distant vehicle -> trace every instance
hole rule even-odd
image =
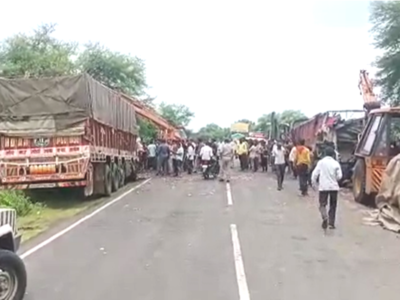
[[[23,261],[16,253],[20,244],[21,236],[16,233],[16,212],[12,209],[0,209],[0,300],[21,300],[24,298],[27,284],[27,275],[25,266]]]
[[[129,97],[109,89],[86,74],[76,76],[33,79],[0,79],[0,189],[76,188],[80,189],[85,197],[96,194],[108,196],[125,184],[127,179],[135,179],[136,142],[138,130],[133,102]]]

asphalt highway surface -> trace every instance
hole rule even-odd
[[[271,173],[267,174],[235,171],[230,185],[213,180],[203,180],[200,175],[185,175],[180,178],[154,178],[128,193],[131,187],[127,187],[114,197],[113,203],[81,220],[69,229],[59,232],[69,224],[50,233],[39,241],[40,245],[24,256],[29,276],[26,300],[97,300],[101,299],[180,300],[307,300],[313,299],[340,300],[398,299],[400,292],[400,250],[398,236],[377,227],[366,226],[362,222],[364,208],[353,203],[346,194],[342,192],[338,210],[337,229],[324,233],[320,226],[320,220],[315,193],[306,198],[298,197],[297,181],[288,178],[282,191],[277,191],[275,179]],[[46,239],[53,234],[59,234],[52,240]]]

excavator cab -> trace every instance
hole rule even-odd
[[[389,108],[374,110],[369,114],[365,128],[361,135],[355,151],[355,155],[357,159],[353,175],[353,193],[354,197],[357,202],[369,205],[374,204],[374,199],[380,188],[382,177],[387,165],[392,158],[400,153],[400,107],[395,108]]]

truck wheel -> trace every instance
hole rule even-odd
[[[92,196],[94,192],[94,172],[93,165],[90,163],[88,166],[88,168],[86,176],[86,181],[87,181],[86,185],[83,189],[83,196],[86,198]]]
[[[366,168],[365,163],[363,159],[358,159],[355,165],[355,168],[353,176],[353,195],[356,202],[363,204],[370,204],[372,196],[366,193],[365,189],[366,185]]]
[[[125,172],[125,168],[123,165],[118,167],[119,175],[119,187],[123,187],[125,185],[126,177]]]
[[[134,162],[130,161],[129,164],[131,169],[131,173],[129,179],[131,181],[136,181],[137,179],[137,170],[136,166]]]
[[[23,262],[18,255],[13,252],[6,250],[0,250],[0,300],[22,300],[25,294],[27,283],[27,276],[25,266]]]
[[[118,190],[119,188],[119,173],[117,164],[113,163],[111,165],[112,184],[112,192],[114,192]]]
[[[112,173],[109,165],[107,164],[106,163],[104,170],[104,190],[105,196],[111,196],[112,192]]]

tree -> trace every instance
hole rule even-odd
[[[40,26],[30,34],[20,33],[6,39],[0,43],[0,76],[9,78],[18,77],[50,77],[76,74],[82,72],[86,72],[105,85],[113,89],[135,96],[142,96],[143,102],[151,104],[153,99],[144,93],[147,87],[145,73],[145,66],[143,60],[133,56],[112,51],[98,44],[87,44],[75,60],[77,54],[77,44],[65,42],[55,38],[53,34],[56,28],[55,24],[46,24]]]
[[[95,44],[90,43],[85,46],[85,50],[79,55],[77,62],[78,67],[81,72],[86,72],[94,78],[109,87],[126,93],[132,95],[145,95],[145,90],[147,87],[145,73],[145,64],[140,58],[117,52],[114,52],[107,48],[97,43]]]
[[[167,104],[163,102],[159,105],[158,109],[161,116],[171,123],[176,126],[184,126],[184,127],[188,125],[193,117],[194,117],[194,114],[187,106],[178,104]]]
[[[278,126],[285,124],[289,126],[295,121],[301,120],[303,119],[307,119],[306,115],[300,111],[298,110],[285,110],[280,113],[276,113],[274,117],[276,119]],[[256,132],[257,131],[264,132],[269,132],[271,129],[272,113],[268,113],[263,115],[259,118],[255,127]]]
[[[263,114],[259,119],[258,117],[257,123],[255,127],[255,131],[261,132],[265,133],[269,131],[271,126],[271,113],[267,114]]]
[[[375,1],[371,3],[371,8],[370,21],[373,26],[371,30],[375,43],[374,42],[375,47],[383,52],[381,56],[376,59],[375,65],[378,69],[376,76],[376,82],[381,88],[381,100],[392,105],[400,105],[400,1]]]
[[[20,33],[5,39],[0,45],[0,76],[9,78],[20,77],[47,77],[74,74],[76,70],[72,57],[76,52],[76,44],[64,42],[57,39],[52,36],[55,30],[55,24],[47,24],[40,26],[30,34]]]
[[[285,110],[281,112],[283,113],[278,113],[277,116],[278,120],[280,124],[288,124],[289,126],[295,121],[302,119],[307,119],[306,115],[302,112],[299,110]]]
[[[196,135],[200,138],[207,139],[212,139],[221,140],[230,136],[230,129],[228,128],[223,128],[218,125],[214,123],[210,123],[212,124],[208,124],[204,127],[199,130]]]
[[[138,117],[137,119],[139,127],[139,135],[144,142],[147,143],[157,138],[157,134],[158,132],[157,127],[150,122],[145,119]]]

